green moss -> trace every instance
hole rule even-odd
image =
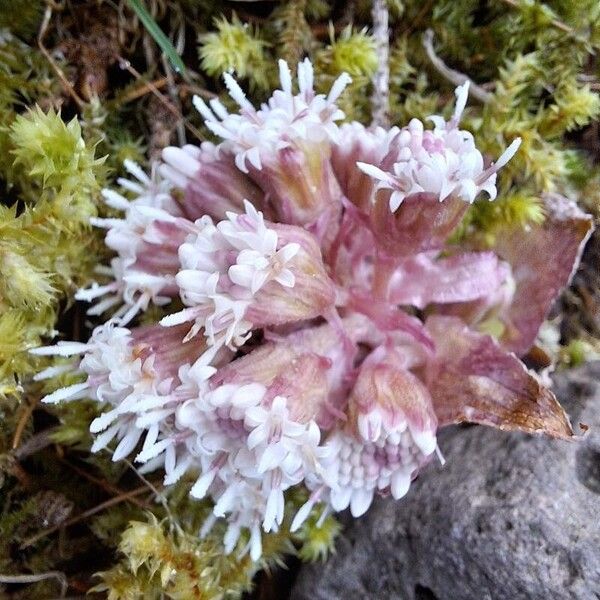
[[[223,17],[214,20],[216,31],[200,35],[199,40],[200,44],[199,51],[203,69],[211,76],[220,78],[223,72],[233,72],[238,78],[248,80],[251,85],[259,89],[266,89],[269,84],[268,74],[272,66],[271,61],[266,54],[267,43],[259,38],[255,28],[248,24],[243,24],[235,14],[229,22]]]
[[[99,236],[87,225],[89,217],[102,209],[98,202],[100,188],[120,173],[125,157],[145,164],[148,150],[155,151],[174,131],[177,123],[202,127],[191,107],[191,94],[218,95],[226,106],[232,106],[219,79],[222,71],[234,70],[253,102],[260,102],[277,80],[276,58],[285,58],[293,69],[305,55],[313,60],[318,91],[325,93],[342,70],[354,79],[340,100],[347,118],[370,122],[371,79],[377,66],[368,0],[350,4],[303,0],[237,5],[238,16],[222,3],[193,0],[162,0],[146,3],[159,27],[182,53],[189,80],[174,79],[174,94],[162,71],[159,51],[122,1],[104,6],[115,19],[116,36],[103,38],[78,17],[77,3],[55,3],[43,38],[54,64],[40,51],[36,39],[47,4],[40,1],[0,0],[0,418],[4,424],[0,431],[0,529],[5,539],[15,539],[0,557],[2,573],[66,569],[71,551],[98,553],[101,595],[114,599],[236,597],[249,588],[257,568],[274,566],[295,548],[302,560],[318,560],[330,553],[340,524],[329,516],[319,528],[317,512],[293,535],[284,524],[279,533],[264,536],[265,560],[259,564],[238,557],[246,538],[231,556],[222,556],[222,524],[202,541],[196,534],[211,507],[190,498],[186,482],[164,491],[164,504],[153,503],[151,493],[140,496],[141,506],[125,500],[64,531],[65,543],[49,534],[23,551],[14,545],[43,530],[35,516],[47,512],[40,492],[49,490],[73,501],[79,514],[141,484],[128,465],[112,463],[108,452],[90,456],[88,427],[97,407],[84,403],[48,408],[35,404],[46,391],[77,380],[69,374],[51,383],[32,382],[32,375],[45,366],[68,361],[36,357],[27,352],[57,333],[71,338],[84,322],[79,312],[65,314],[77,287],[88,282],[105,252]],[[598,118],[600,106],[597,90],[599,73],[593,57],[600,49],[600,4],[595,0],[520,0],[513,4],[472,0],[391,0],[390,116],[393,124],[404,125],[410,118],[450,112],[456,87],[434,68],[422,47],[422,33],[432,28],[436,53],[448,66],[463,73],[489,92],[486,104],[471,97],[463,121],[490,162],[517,136],[524,140],[520,150],[499,177],[499,199],[476,201],[468,212],[458,236],[485,245],[503,226],[539,223],[544,217],[539,197],[551,189],[579,198],[584,207],[600,215],[600,174],[579,144],[580,131]],[[101,51],[108,39],[117,61],[108,74],[109,87],[101,96],[81,105],[74,103],[61,73],[76,88],[83,52]],[[596,343],[587,339],[570,342],[561,353],[562,364],[572,367],[595,355]],[[15,438],[22,445],[51,429],[47,444],[32,456],[18,461],[11,449]],[[57,596],[60,591],[53,580],[15,591],[17,598]],[[288,499],[290,515],[306,500],[296,489]],[[95,479],[78,477],[65,463],[72,463]],[[94,584],[77,572],[73,578],[88,589]],[[141,72],[141,79],[129,75],[129,65]],[[485,326],[495,334],[498,323],[489,320]],[[188,142],[197,143],[188,129]]]

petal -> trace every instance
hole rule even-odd
[[[303,504],[297,512],[292,521],[290,528],[290,532],[293,533],[299,529],[309,516],[312,509],[314,505],[314,500],[310,499],[305,503]]]
[[[285,448],[282,444],[276,443],[268,446],[261,455],[258,465],[258,472],[262,474],[279,466],[283,461],[287,453]]]
[[[250,551],[250,555],[253,561],[258,561],[262,553],[262,542],[260,530],[257,524],[251,528]]]
[[[225,491],[218,500],[213,508],[213,512],[215,516],[222,517],[233,509],[235,505],[237,497],[237,486],[234,484],[232,484],[227,487]]]
[[[330,494],[330,501],[333,508],[336,512],[342,511],[347,508],[350,502],[352,495],[352,487],[343,487],[338,489],[332,490]]]
[[[239,408],[248,408],[256,406],[262,399],[265,393],[265,389],[264,386],[258,383],[253,383],[251,384],[245,385],[235,391],[231,398],[232,405]]]
[[[295,277],[292,271],[288,269],[284,269],[276,276],[275,280],[281,285],[288,288],[293,288],[295,284]]]
[[[114,462],[121,460],[131,453],[137,444],[143,432],[143,429],[132,428],[119,443],[115,449],[112,458]]]
[[[166,438],[159,441],[152,445],[147,448],[145,448],[136,456],[135,460],[142,463],[146,462],[159,455],[169,446],[174,443],[173,439]]]
[[[358,517],[364,514],[370,506],[373,498],[373,490],[357,489],[353,492],[350,504],[350,510],[353,517]]]
[[[249,433],[247,440],[247,445],[250,450],[254,449],[260,444],[266,442],[269,436],[269,433],[267,428],[263,426],[259,426]]]
[[[259,406],[255,406],[247,409],[245,415],[244,421],[246,426],[252,428],[257,427],[265,422],[268,418],[268,412],[264,408]]]
[[[228,527],[223,539],[225,553],[230,554],[233,550],[239,539],[241,532],[240,528],[237,524],[233,523]]]
[[[213,482],[215,478],[216,474],[216,470],[212,469],[204,474],[195,482],[190,491],[191,496],[198,499],[202,499],[206,494],[209,488]]]
[[[110,425],[119,417],[119,412],[115,409],[104,413],[99,416],[92,421],[89,428],[91,433],[98,433],[106,429]]]
[[[164,480],[164,485],[171,485],[177,482],[185,473],[191,466],[193,460],[191,456],[186,456],[185,458],[181,459],[172,471],[166,473]]]
[[[88,383],[78,383],[80,384],[75,384],[59,389],[43,398],[43,402],[48,403],[57,403],[66,400],[73,400],[85,397],[88,393],[90,389]]]
[[[394,472],[391,479],[391,483],[390,487],[393,498],[397,500],[400,499],[406,495],[410,487],[411,481],[411,472],[407,470],[401,469]]]
[[[120,426],[117,422],[108,429],[98,436],[96,438],[91,448],[91,452],[94,453],[99,451],[105,448],[117,434]]]
[[[275,524],[281,524],[283,515],[284,499],[283,493],[281,489],[272,489],[268,495],[263,523],[263,528],[265,532],[273,531]]]

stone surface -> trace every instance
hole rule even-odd
[[[482,427],[449,428],[440,435],[440,446],[447,459],[445,467],[430,464],[402,501],[382,499],[361,519],[349,521],[337,545],[337,552],[327,563],[307,566],[301,570],[291,596],[292,600],[396,600],[435,600],[600,599],[600,362],[555,377],[555,390],[570,415],[576,431],[581,422],[591,427],[585,439],[571,443],[517,434],[508,434]]]

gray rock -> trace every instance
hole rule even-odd
[[[435,600],[600,599],[600,362],[555,377],[555,391],[569,412],[576,430],[581,422],[591,427],[587,438],[575,444],[516,433],[508,434],[482,427],[456,427],[442,432],[439,444],[447,460],[445,467],[430,465],[414,484],[406,498],[398,502],[386,498],[376,502],[364,518],[348,521],[345,531],[338,541],[336,554],[326,563],[302,567],[294,588],[291,600],[392,600]]]

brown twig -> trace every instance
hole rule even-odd
[[[63,458],[58,459],[66,466],[82,477],[101,488],[108,493],[120,495],[126,492],[106,480],[95,477],[83,469],[82,469]],[[148,510],[151,506],[147,503],[134,497],[130,499],[132,503],[141,508]]]
[[[422,39],[422,45],[428,57],[436,71],[446,79],[456,86],[461,85],[468,81],[470,94],[481,102],[485,103],[491,101],[492,95],[466,75],[447,66],[444,62],[435,52],[433,45],[434,32],[428,28],[423,34]]]
[[[192,83],[193,84],[188,84],[184,83],[179,87],[183,90],[188,93],[195,94],[201,96],[202,98],[209,99],[217,98],[218,94]]]
[[[3,467],[6,472],[10,474],[17,479],[23,488],[30,489],[33,487],[31,479],[29,475],[23,468],[18,461],[13,456],[11,461],[10,457],[7,463]]]
[[[24,430],[37,404],[37,400],[35,400],[30,402],[25,406],[22,414],[17,424],[13,438],[12,443],[12,449],[15,450],[19,447]]]
[[[124,459],[124,461],[127,465],[133,472],[147,487],[154,494],[155,498],[163,507],[172,523],[176,521],[170,509],[167,501],[164,495],[159,492],[161,491],[145,477],[128,459]]]
[[[118,99],[120,105],[122,105],[137,99],[149,93],[154,89],[158,90],[166,86],[168,81],[166,77],[150,82],[144,84],[128,92]]]
[[[38,34],[37,43],[40,50],[56,73],[64,88],[71,97],[76,103],[80,109],[86,104],[75,91],[72,85],[68,80],[61,68],[56,63],[50,53],[44,45],[43,41],[47,32],[52,16],[53,10],[57,5],[53,2],[48,2],[45,10],[44,15]]]
[[[389,15],[386,0],[373,0],[372,8],[373,36],[375,40],[378,64],[377,69],[373,78],[373,93],[371,98],[372,110],[372,118],[373,124],[384,127],[389,126]]]
[[[155,95],[159,100],[178,120],[182,120],[186,128],[198,139],[203,140],[204,136],[199,130],[186,121],[181,113],[151,82],[147,82],[151,93]],[[142,75],[135,69],[127,59],[117,54],[116,57],[118,60],[121,67],[126,70],[137,79],[142,79]]]
[[[58,524],[30,537],[23,542],[20,547],[22,550],[32,545],[41,539],[56,532],[61,528],[71,526],[97,513],[148,491],[147,486],[142,486],[133,490],[123,493],[118,496],[113,497],[98,505],[62,523]]]

